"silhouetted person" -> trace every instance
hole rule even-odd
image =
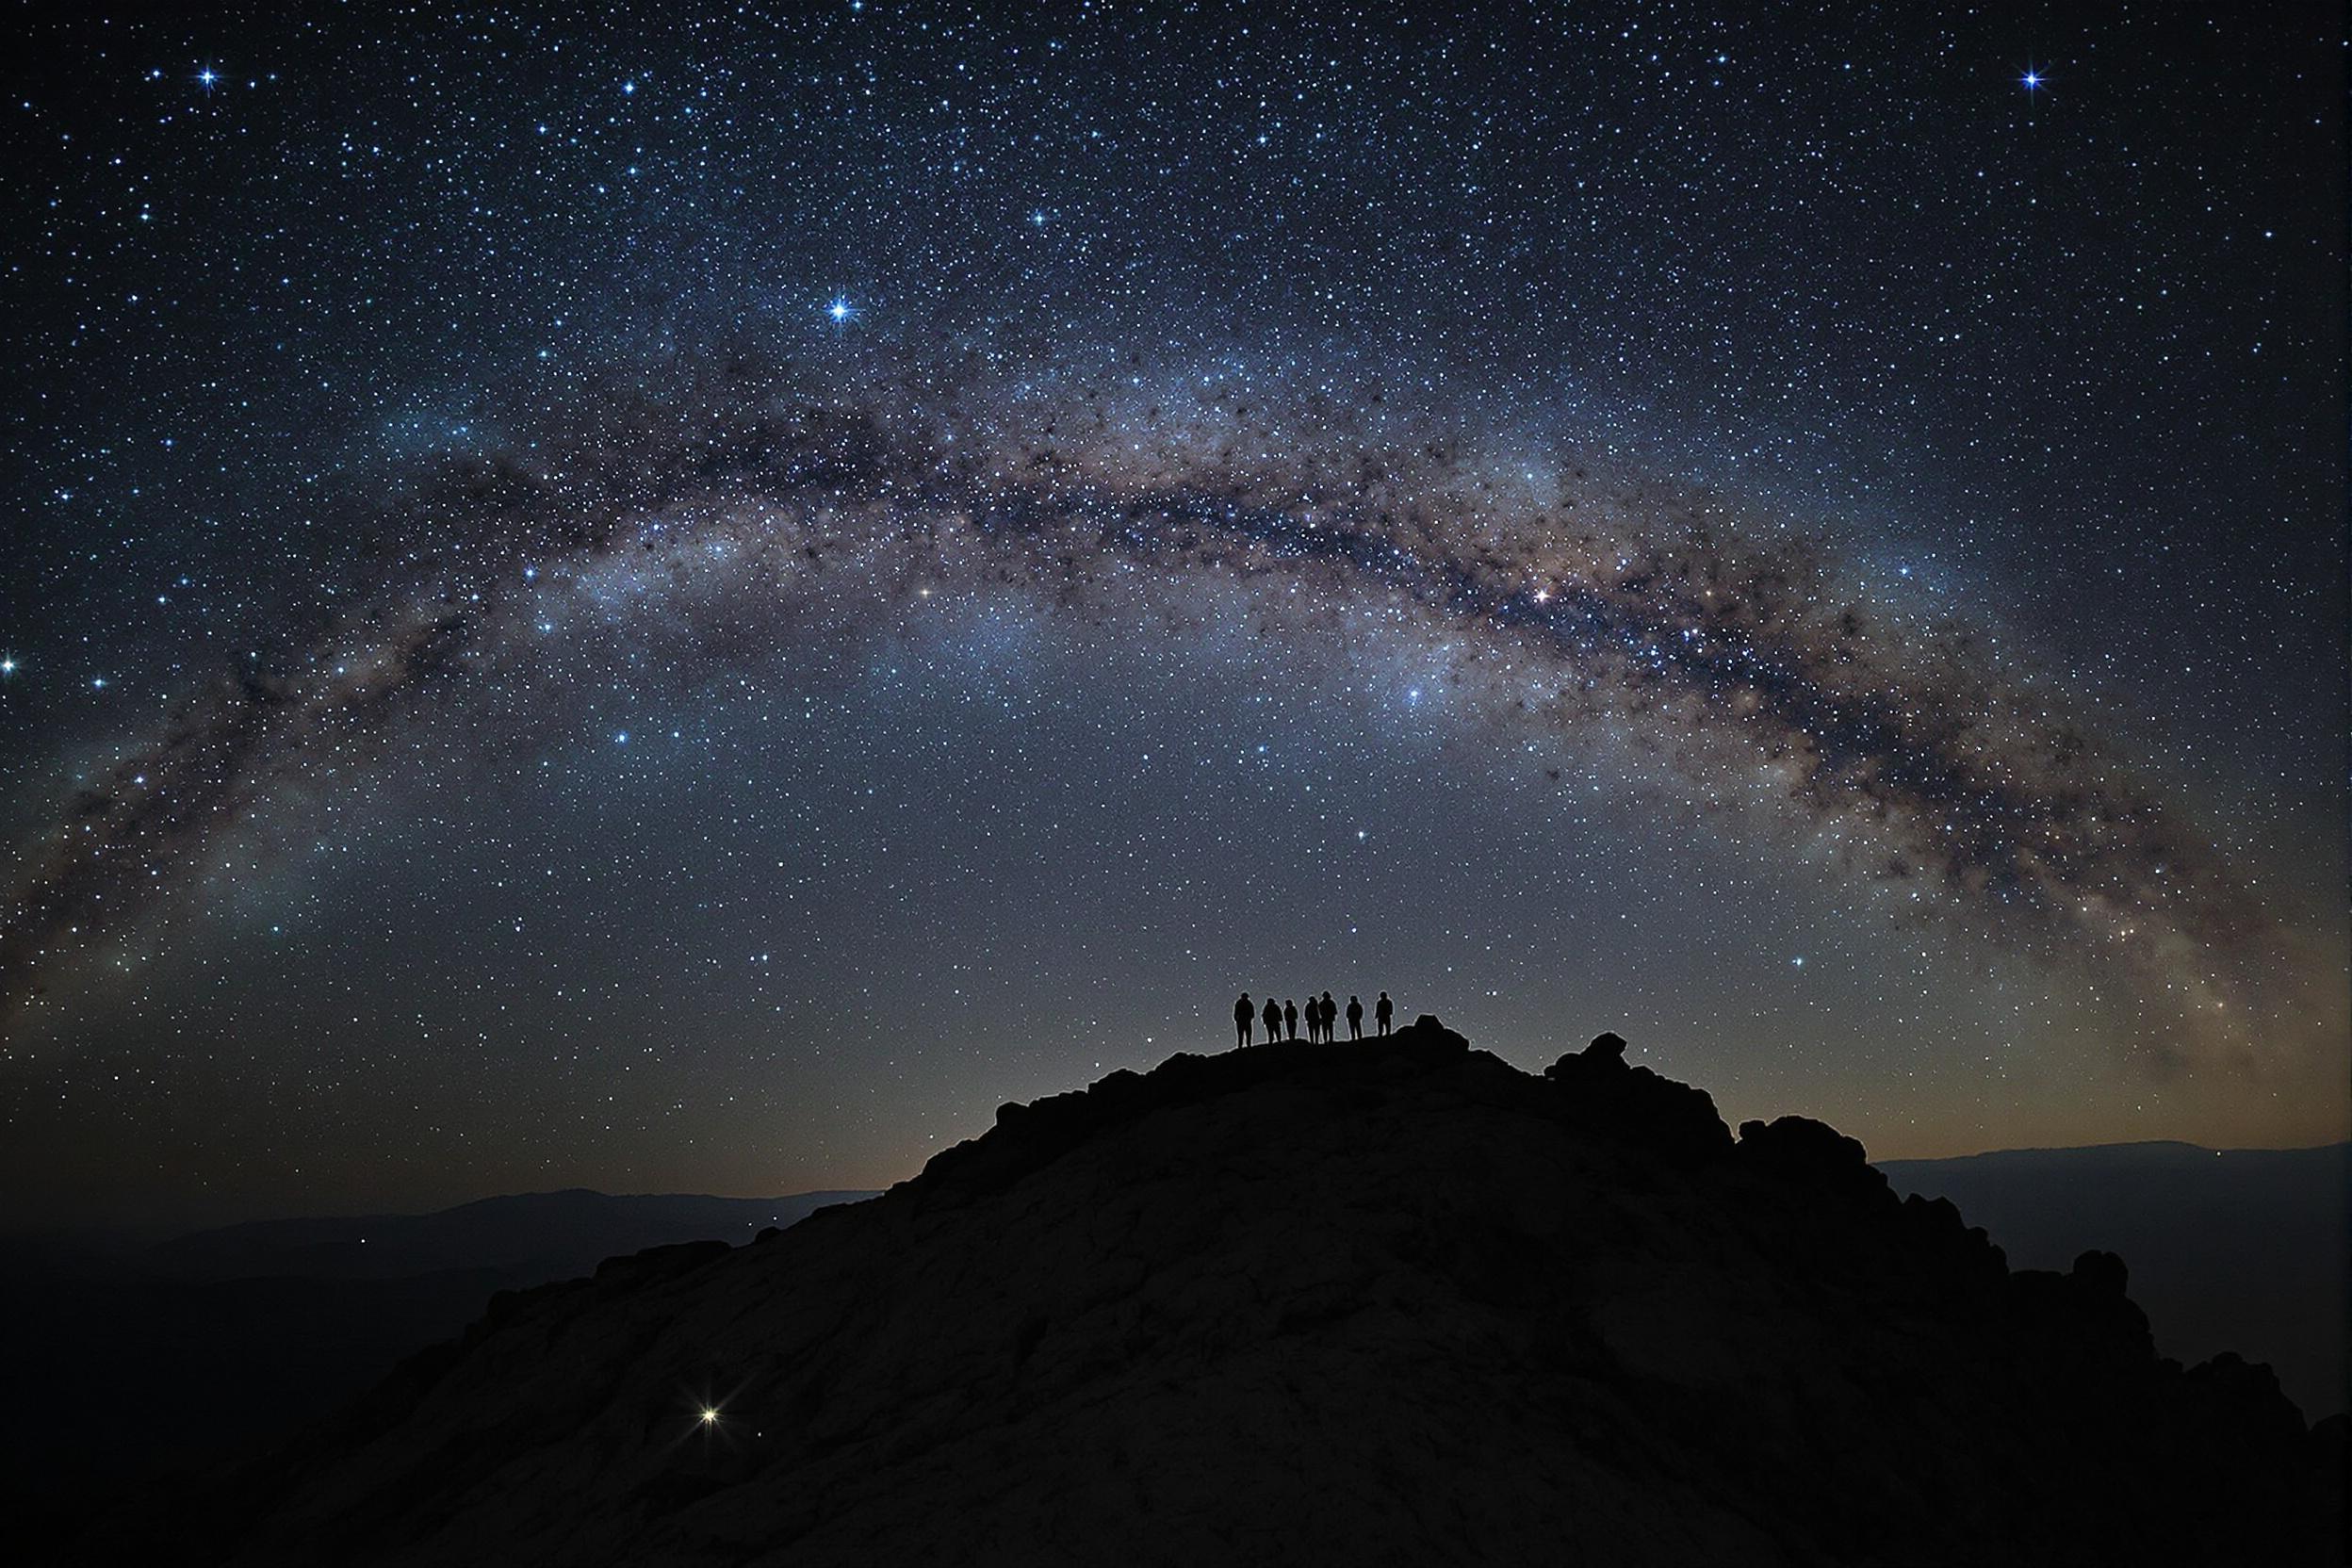
[[[1383,1036],[1389,1035],[1394,1013],[1394,1005],[1384,989],[1378,997],[1375,1011],[1378,1034]]]
[[[1287,1037],[1292,1040],[1296,1040],[1299,1015],[1295,1000],[1286,1003],[1282,1010],[1284,1022],[1287,1030]]]
[[[1325,1043],[1331,1043],[1335,1037],[1335,1026],[1339,1008],[1328,990],[1323,992],[1318,1002],[1311,1000],[1311,1004],[1317,1008],[1322,1038]]]
[[[1282,1037],[1282,1016],[1281,1004],[1269,996],[1264,1004],[1263,1018],[1269,1044],[1279,1042]]]
[[[1364,1010],[1359,997],[1352,994],[1346,1009],[1346,1015],[1349,1027],[1351,1040],[1360,1040],[1362,1037],[1362,1025]]]
[[[1234,1005],[1233,1014],[1237,1028],[1239,1045],[1246,1046],[1251,1043],[1252,1027],[1256,1017],[1255,1005],[1246,991],[1239,998]]]

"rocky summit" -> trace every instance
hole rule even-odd
[[[462,1339],[416,1357],[355,1409],[218,1488],[122,1512],[74,1556],[252,1564],[2269,1564],[2338,1560],[2344,1422],[2310,1429],[2264,1368],[2227,1356],[2192,1368],[2158,1358],[2118,1258],[2088,1252],[2066,1274],[2017,1271],[1948,1203],[1896,1200],[1855,1141],[1798,1117],[1726,1130],[1707,1094],[1627,1063],[1614,1036],[1529,1076],[1426,1018],[1388,1039],[1189,1055],[998,1114],[996,1126],[876,1200],[831,1208],[748,1245],[673,1246],[606,1263],[593,1278],[502,1297]]]

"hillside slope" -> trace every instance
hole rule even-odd
[[[1798,1118],[1726,1132],[1707,1096],[1595,1050],[1527,1076],[1426,1020],[1391,1040],[1186,1056],[1021,1108],[875,1200],[829,1210],[743,1249],[710,1243],[612,1261],[591,1281],[506,1297],[461,1342],[417,1359],[345,1419],[191,1511],[115,1530],[116,1553],[245,1563],[2267,1563],[2330,1560],[2341,1424],[2311,1433],[2265,1371],[2228,1358],[2190,1371],[2158,1359],[2116,1259],[2091,1253],[2066,1273],[2017,1273],[1947,1204],[1898,1201],[1852,1140]]]
[[[76,1246],[71,1238],[0,1238],[0,1510],[17,1538],[65,1529],[126,1486],[174,1478],[197,1490],[239,1452],[264,1450],[365,1393],[404,1359],[477,1321],[496,1292],[591,1274],[604,1257],[695,1239],[747,1241],[764,1225],[792,1223],[818,1207],[872,1194],[826,1192],[759,1200],[679,1195],[615,1196],[574,1190],[492,1198],[433,1214],[271,1220],[196,1233],[149,1247]]]

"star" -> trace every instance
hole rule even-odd
[[[2164,743],[2101,716],[2177,705],[2199,741],[2324,804],[2340,782],[2326,722],[2341,673],[2342,605],[2277,534],[2321,474],[2261,461],[2263,420],[2295,449],[2321,450],[2341,326],[2324,307],[2341,254],[2323,190],[2272,179],[2244,105],[2169,38],[2085,8],[1971,61],[1927,18],[1903,19],[1829,54],[1778,36],[1654,59],[1622,28],[1563,19],[1480,71],[1477,120],[1567,117],[1544,83],[1575,81],[1576,155],[1469,131],[1453,93],[1389,92],[1386,84],[1451,72],[1442,41],[1253,17],[1248,50],[1171,8],[1156,80],[1049,19],[820,7],[788,47],[734,6],[690,33],[594,21],[511,52],[355,20],[272,39],[266,60],[208,34],[125,59],[101,8],[64,8],[29,45],[70,116],[35,138],[23,180],[45,224],[17,236],[25,373],[0,399],[41,439],[25,499],[41,514],[0,647],[0,771],[25,795],[0,925],[60,959],[39,1001],[17,963],[0,962],[0,1026],[60,1059],[80,1109],[46,1119],[22,1154],[61,1182],[167,1200],[180,1172],[139,1163],[138,1116],[98,1066],[154,1026],[193,1048],[154,1054],[168,1092],[227,1098],[207,1204],[276,1200],[239,1140],[286,1104],[248,1104],[203,1072],[220,1038],[298,1081],[346,1050],[302,1022],[335,1014],[350,956],[396,939],[416,1005],[351,1003],[355,1092],[397,1080],[411,1030],[481,1037],[485,1072],[556,1072],[612,1127],[583,1135],[603,1181],[671,1160],[696,1185],[729,1179],[719,1135],[765,1136],[747,1098],[669,1147],[698,1102],[632,1070],[638,1013],[607,1012],[599,948],[613,906],[667,889],[679,963],[649,964],[641,1003],[695,1054],[696,1090],[802,1091],[839,1066],[866,1105],[796,1118],[781,1170],[813,1186],[895,1172],[1000,1085],[983,1049],[902,1075],[894,1012],[856,1008],[754,1046],[743,1018],[791,1016],[829,973],[918,1009],[956,1006],[990,1041],[1059,1005],[1094,934],[1025,897],[1084,866],[1124,896],[1101,934],[1121,959],[1086,1029],[1038,1045],[1038,1086],[1127,1065],[1204,990],[1229,996],[1217,952],[1294,956],[1506,1033],[1589,1001],[1580,967],[1553,962],[1563,938],[1664,987],[1691,965],[1735,976],[1755,1004],[1737,1024],[1676,1042],[1697,1080],[1800,1025],[1863,1128],[1923,1152],[2044,1135],[1954,1066],[1880,1096],[1884,1069],[1976,1061],[1977,944],[2046,972],[2020,1044],[2067,1072],[2070,1135],[2253,1129],[2253,1142],[2327,1142],[2317,1097],[2245,1086],[2126,1115],[2134,1040],[2227,1064],[2243,1028],[2299,1091],[2344,1053],[2229,976],[2280,948],[2268,905],[2327,879],[2281,846],[2326,833],[2322,818],[2246,842],[2256,787],[2175,789]],[[2044,43],[2135,84],[2110,131],[2228,205],[2125,179],[2090,214],[2044,191],[2029,236],[1986,231],[2050,172]],[[322,1188],[416,1204],[438,1181],[374,1153],[402,1138],[489,1137],[496,1109],[449,1087],[370,1100],[388,1122],[303,1152]],[[2008,61],[2027,116],[1997,101],[1937,120],[1939,170],[1888,222],[1876,203],[1914,171],[1881,92],[1811,95],[1775,85],[1909,81],[1918,61],[1973,95]],[[338,113],[280,160],[211,143],[302,82]],[[829,906],[908,908],[933,881],[1005,895],[934,901],[941,963],[826,918]],[[170,940],[192,992],[61,956]],[[2213,46],[2293,69],[2292,24],[2254,18]],[[2178,375],[2190,324],[2263,376]],[[515,1180],[570,1153],[566,1117],[481,1179]],[[318,851],[253,872],[253,827]],[[357,855],[428,820],[438,853]],[[244,946],[295,900],[305,939]],[[1729,122],[1674,93],[1742,90]],[[1902,410],[1899,448],[1881,449],[1872,409]]]

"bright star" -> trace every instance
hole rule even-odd
[[[831,302],[828,308],[828,315],[835,323],[846,322],[855,314],[847,299],[837,297]]]
[[[17,667],[17,662],[11,658],[0,658],[0,676],[8,676],[13,674]]]
[[[218,80],[218,74],[209,67],[200,69],[196,78],[200,85],[208,90],[212,89]]]
[[[2045,78],[2036,71],[2029,69],[2021,77],[2021,84],[2030,92],[2040,88]]]
[[[700,1413],[700,1422],[707,1427],[715,1426],[719,1413],[715,1408],[706,1407]]]
[[[1043,226],[1047,220],[1047,214],[1042,210],[1035,210],[1029,216],[1029,221],[1035,226]]]
[[[616,733],[614,737],[614,743],[621,745],[627,745],[629,741],[629,735],[628,731],[624,730]]]

